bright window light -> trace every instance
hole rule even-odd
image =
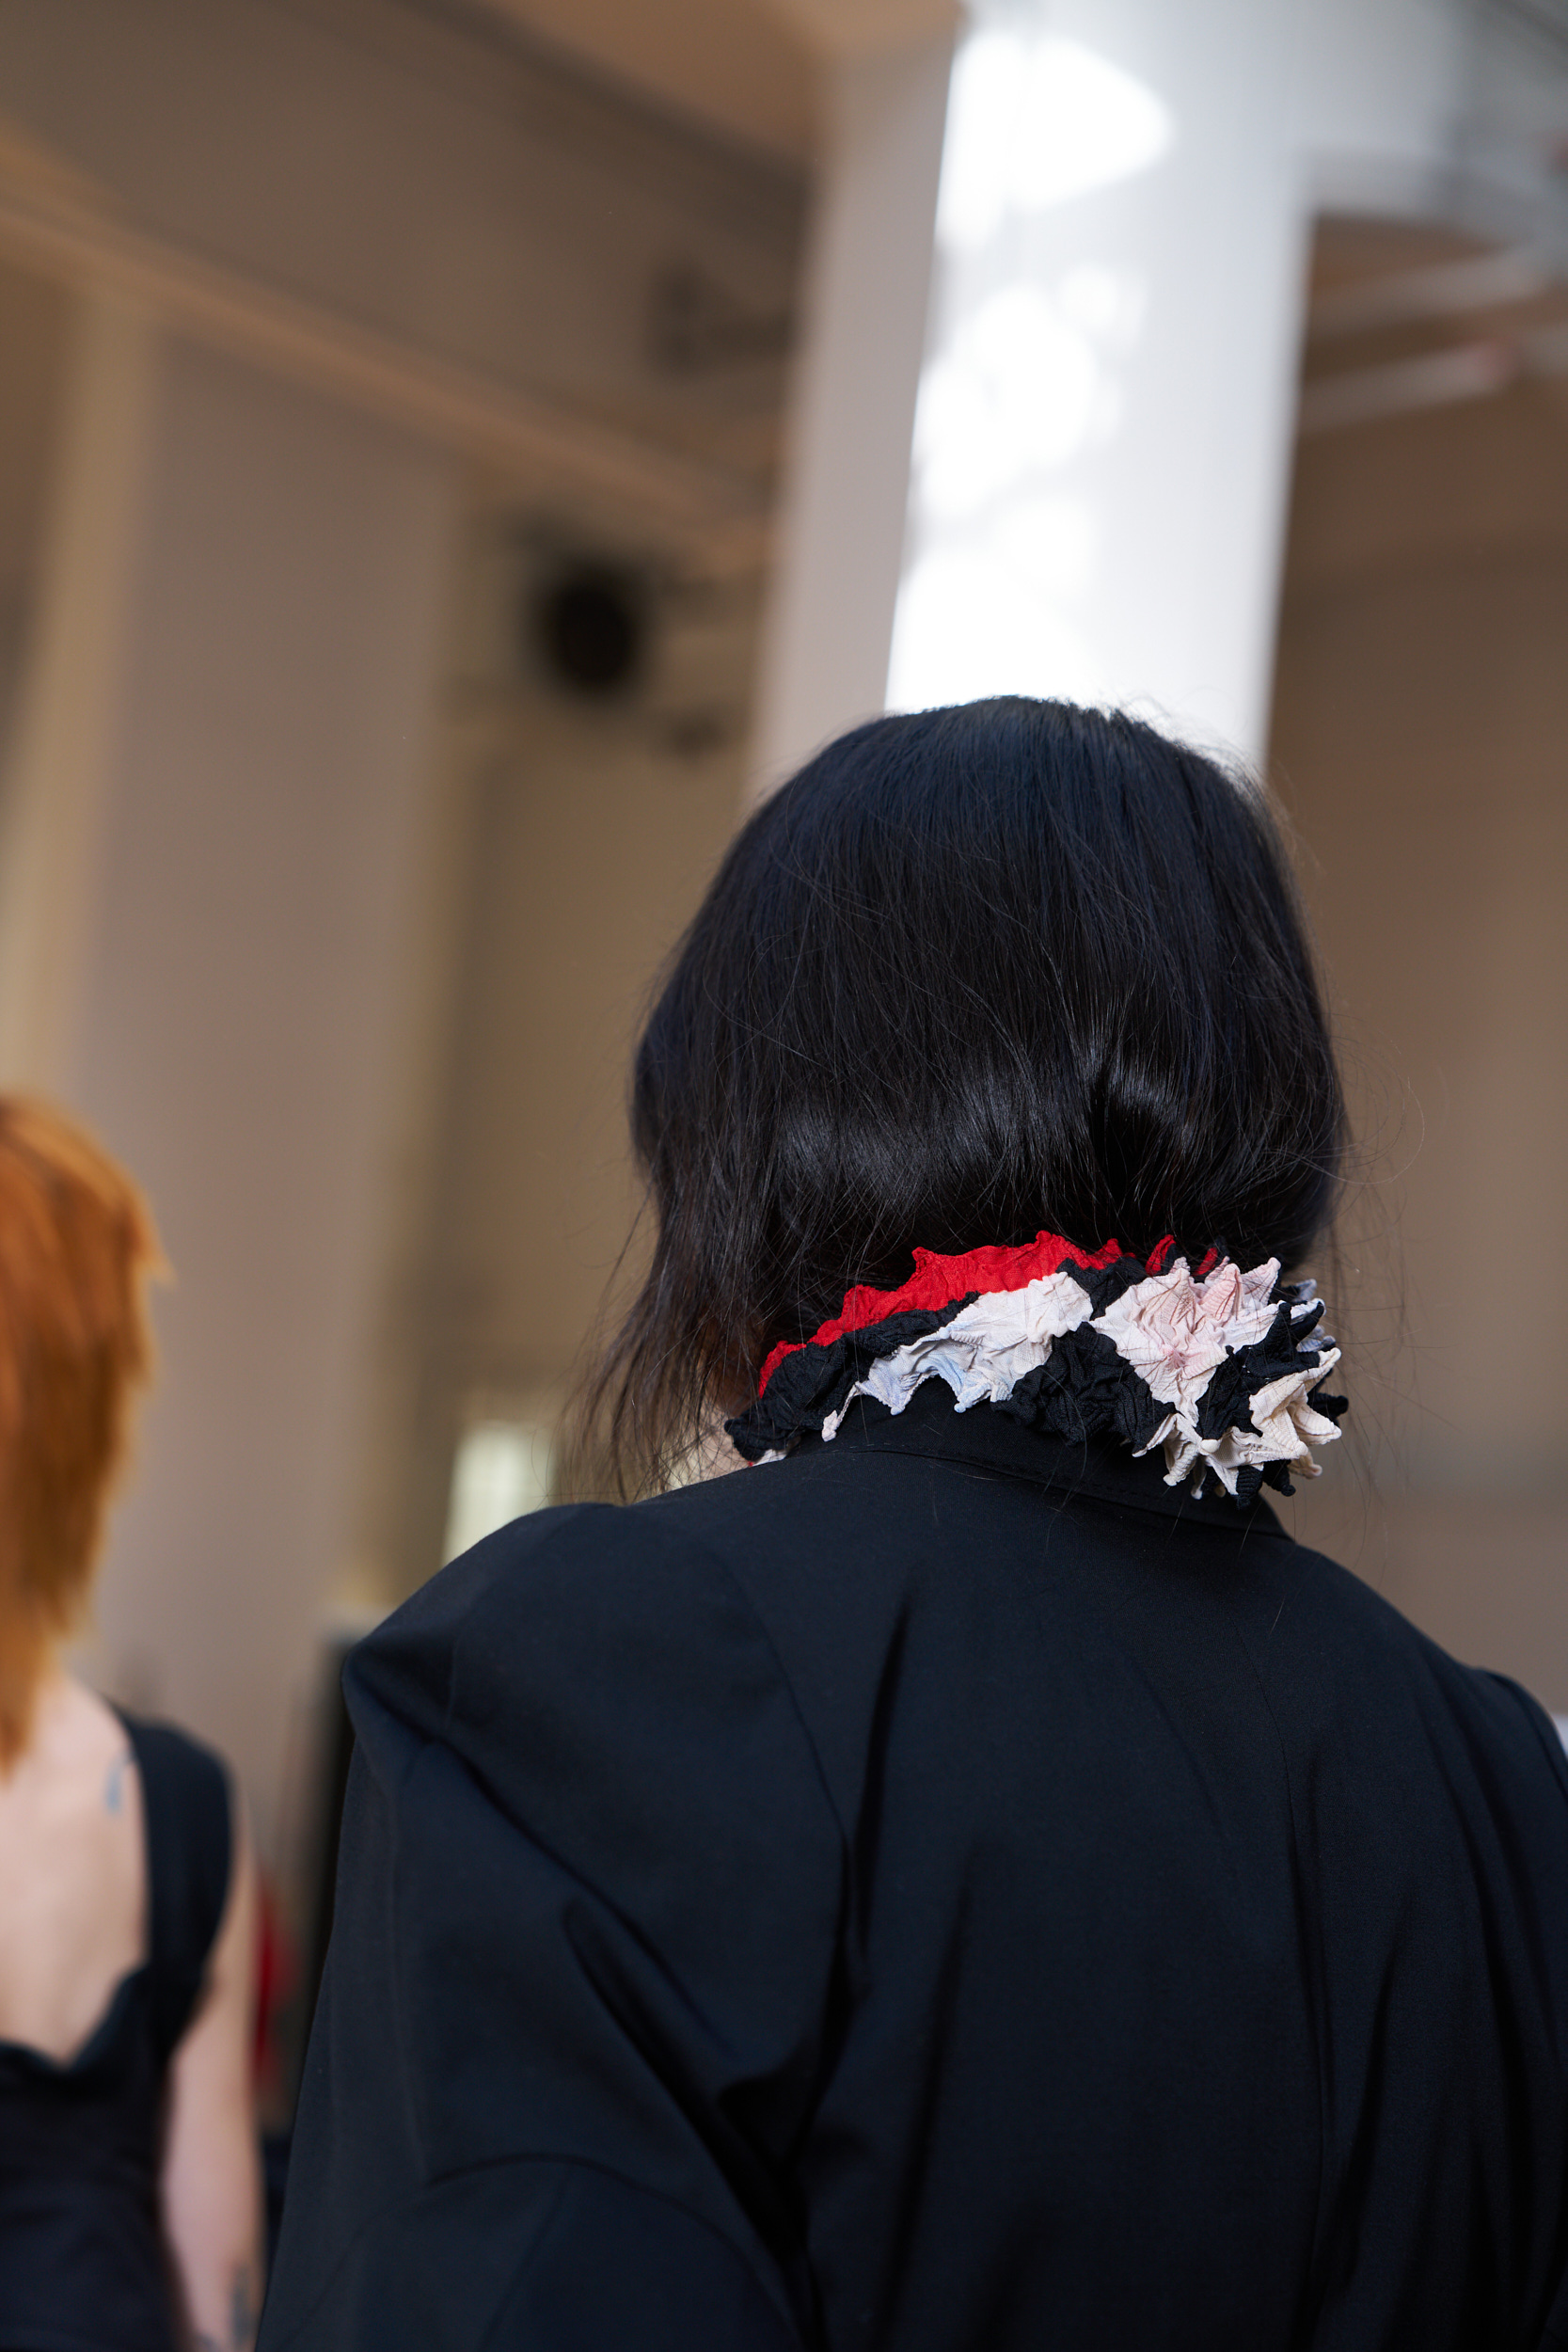
[[[937,218],[939,242],[948,250],[974,251],[989,243],[1008,212],[1033,213],[1133,176],[1158,163],[1171,144],[1175,124],[1170,110],[1155,91],[1084,44],[1053,34],[1031,40],[1012,31],[983,28],[965,41],[954,67]]]
[[[460,1440],[453,1466],[444,1554],[449,1562],[515,1518],[546,1505],[550,1501],[556,1452],[553,1425],[546,1422],[485,1420],[470,1426]]]

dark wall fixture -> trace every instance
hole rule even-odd
[[[657,273],[651,291],[647,321],[649,355],[661,372],[679,376],[698,375],[751,364],[780,361],[787,355],[793,340],[795,321],[787,308],[760,310],[735,297],[722,284],[702,269],[678,262]]]
[[[613,695],[635,684],[643,665],[647,637],[645,600],[638,582],[628,574],[599,564],[574,563],[549,577],[537,596],[533,612],[534,633],[549,675],[558,684],[589,698]]]

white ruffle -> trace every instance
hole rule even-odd
[[[1053,1340],[1078,1327],[1092,1315],[1092,1302],[1071,1276],[1060,1271],[1016,1291],[984,1295],[936,1331],[908,1343],[876,1362],[849,1391],[842,1406],[823,1422],[823,1439],[833,1438],[852,1399],[868,1394],[895,1414],[902,1413],[916,1387],[928,1378],[941,1377],[953,1391],[957,1411],[1006,1399],[1025,1374],[1047,1359]]]
[[[1093,1326],[1111,1339],[1121,1356],[1143,1377],[1155,1398],[1183,1412],[1195,1411],[1212,1375],[1228,1354],[1263,1340],[1277,1311],[1271,1299],[1281,1269],[1276,1259],[1245,1272],[1225,1260],[1202,1281],[1194,1279],[1184,1259],[1177,1259],[1169,1269],[1128,1289]]]
[[[1247,1400],[1256,1433],[1233,1425],[1217,1439],[1203,1439],[1187,1415],[1173,1411],[1147,1445],[1136,1450],[1141,1455],[1163,1444],[1166,1462],[1165,1484],[1175,1486],[1191,1477],[1196,1491],[1200,1491],[1205,1471],[1212,1470],[1228,1493],[1235,1495],[1239,1471],[1247,1467],[1284,1463],[1292,1474],[1313,1479],[1323,1472],[1310,1449],[1339,1438],[1338,1424],[1310,1406],[1309,1394],[1340,1359],[1340,1349],[1326,1343],[1310,1366],[1263,1386]]]
[[[834,1437],[852,1400],[863,1394],[899,1415],[923,1381],[939,1377],[951,1389],[957,1411],[1006,1400],[1027,1374],[1048,1360],[1054,1340],[1091,1321],[1169,1411],[1141,1454],[1164,1447],[1169,1486],[1190,1480],[1197,1493],[1210,1471],[1233,1495],[1242,1470],[1282,1463],[1294,1474],[1315,1478],[1322,1470],[1311,1451],[1338,1438],[1338,1424],[1312,1407],[1309,1395],[1340,1359],[1338,1347],[1314,1333],[1303,1335],[1300,1370],[1262,1385],[1247,1401],[1253,1429],[1232,1426],[1217,1438],[1200,1437],[1196,1418],[1211,1377],[1228,1356],[1264,1340],[1277,1313],[1278,1261],[1246,1271],[1224,1261],[1200,1281],[1181,1259],[1130,1289],[1096,1318],[1087,1294],[1067,1269],[1019,1289],[982,1295],[936,1331],[907,1343],[872,1365],[821,1426],[824,1440]],[[1311,1323],[1316,1306],[1310,1284],[1303,1284],[1291,1309],[1292,1324]]]

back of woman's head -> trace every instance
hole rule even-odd
[[[656,1477],[716,1410],[740,1408],[771,1345],[809,1336],[857,1281],[893,1287],[908,1276],[915,1244],[942,1253],[1024,1242],[1044,1227],[1089,1248],[1113,1236],[1139,1255],[1168,1232],[1195,1263],[1216,1239],[1241,1261],[1298,1263],[1332,1216],[1343,1129],[1340,1087],[1288,861],[1261,791],[1132,718],[1050,702],[1007,698],[873,722],[830,745],[762,807],[737,836],[670,968],[636,1056],[632,1129],[657,1221],[652,1268],[590,1391],[592,1411],[607,1406],[619,1465]]]
[[[124,1449],[133,1393],[149,1374],[150,1356],[144,1287],[160,1256],[150,1214],[127,1173],[77,1127],[41,1102],[0,1095],[0,1767],[12,1760],[25,1740],[37,1680],[54,1642],[70,1629],[83,1602],[97,1550],[107,1496]]]

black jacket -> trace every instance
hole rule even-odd
[[[354,1655],[347,1680],[357,1732],[334,1939],[309,2062],[263,2352],[1538,2352],[1568,2263],[1568,1768],[1549,1722],[1515,1686],[1455,1664],[1351,1575],[1288,1540],[1267,1509],[1173,1495],[1154,1461],[1060,1446],[983,1406],[961,1418],[934,1383],[898,1418],[858,1405],[834,1443],[628,1509],[563,1508],[514,1524],[445,1571]]]

